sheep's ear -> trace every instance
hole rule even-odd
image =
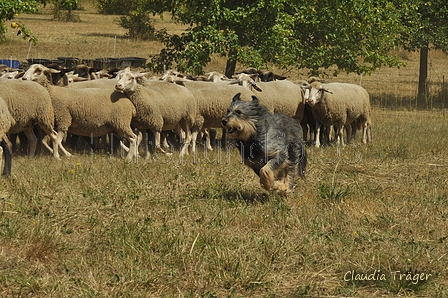
[[[240,96],[241,98],[241,93],[238,93],[233,97],[232,102],[234,102],[240,100],[241,100]]]
[[[257,91],[262,92],[262,90],[254,81],[253,83],[251,82],[252,87]]]
[[[52,74],[57,73],[62,73],[60,72],[62,71],[51,68],[44,67],[44,69],[43,67],[44,72]]]
[[[249,77],[254,80],[256,80],[258,77],[258,73],[254,73],[256,74],[250,74]]]
[[[333,92],[328,89],[321,87],[320,90],[321,90],[328,93],[333,94]]]

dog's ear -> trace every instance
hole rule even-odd
[[[241,100],[240,96],[241,98],[241,93],[238,93],[233,97],[232,102],[234,102],[238,100]]]
[[[259,102],[259,100],[256,96],[252,95],[252,101],[253,103],[258,104]]]

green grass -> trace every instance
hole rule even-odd
[[[100,153],[80,155],[56,161],[46,154],[33,158],[14,156],[12,177],[0,180],[0,297],[227,297],[246,297],[375,296],[442,297],[448,295],[448,274],[446,266],[448,206],[448,155],[446,150],[448,139],[439,134],[448,128],[448,120],[439,112],[403,112],[374,109],[374,142],[366,146],[359,143],[359,139],[347,147],[308,148],[309,164],[306,181],[298,179],[294,193],[286,198],[264,191],[252,171],[241,164],[237,151],[231,150],[229,162],[225,152],[208,152],[207,159],[200,150],[195,164],[191,155],[180,166],[176,156],[172,159],[144,160],[128,164],[118,156],[111,157]],[[349,272],[371,275],[375,270],[385,275],[386,280],[351,280]],[[408,274],[432,274],[426,281],[399,280],[399,275]]]

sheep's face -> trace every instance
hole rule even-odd
[[[115,86],[115,90],[120,92],[129,93],[135,92],[138,83],[137,80],[138,77],[131,72],[125,72],[121,74],[120,75],[117,83]]]
[[[304,98],[305,96],[305,101],[311,106],[313,106],[318,103],[321,102],[325,92],[332,93],[331,91],[325,88],[321,85],[317,85],[319,86],[312,86],[308,89],[306,89],[310,92],[305,92]]]
[[[23,80],[33,81],[37,81],[37,79],[43,75],[48,68],[47,68],[41,64],[34,64],[30,66],[27,71],[23,74],[22,79]]]
[[[317,89],[313,87],[305,90],[309,92],[305,92],[305,99],[307,103],[311,106],[313,106],[321,100],[321,97],[323,93],[322,89]]]

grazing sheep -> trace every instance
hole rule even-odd
[[[48,77],[53,70],[41,65],[37,65],[27,71],[22,79],[35,81],[45,87],[50,95],[54,109],[55,119],[55,125],[57,132],[57,141],[58,146],[54,146],[52,150],[57,151],[59,146],[67,156],[72,155],[62,147],[62,139],[69,133],[81,136],[102,136],[115,131],[119,136],[127,139],[130,144],[129,152],[125,159],[129,161],[136,157],[137,145],[137,137],[134,133],[131,127],[132,120],[136,114],[136,109],[130,100],[121,93],[99,88],[93,88],[75,89],[51,85]]]
[[[36,124],[50,137],[54,144],[56,144],[57,134],[54,128],[54,112],[51,99],[46,89],[33,83],[20,80],[14,80],[0,79],[0,97],[2,97],[8,106],[10,114],[15,119],[15,124],[10,128],[9,133],[14,134],[24,132],[28,141],[28,156],[34,156],[37,148],[37,138],[32,127]],[[51,151],[53,151],[46,142],[42,142],[44,146]],[[53,152],[54,158],[60,158],[57,153]]]
[[[11,127],[15,122],[10,113],[7,105],[5,101],[0,97],[0,166],[2,165],[3,153],[5,156],[5,163],[3,171],[2,176],[9,176],[11,172],[12,160],[12,155],[10,143],[8,139],[7,134]]]
[[[313,116],[316,121],[316,147],[320,147],[320,141],[319,137],[321,125],[328,127],[334,125],[336,130],[337,141],[344,145],[343,134],[343,129],[347,128],[349,138],[351,134],[351,123],[356,121],[357,127],[363,130],[362,143],[371,142],[370,124],[371,126],[371,111],[369,95],[365,89],[358,85],[345,83],[330,83],[324,84],[320,82],[314,82],[307,86],[301,88],[308,89],[305,96],[308,104],[312,107]]]
[[[119,79],[115,86],[115,90],[123,93],[132,101],[136,108],[137,114],[133,122],[134,127],[141,129],[149,129],[154,133],[155,145],[155,149],[165,154],[169,154],[160,147],[160,135],[163,130],[175,130],[180,136],[182,140],[182,148],[180,151],[181,158],[188,153],[188,147],[191,141],[191,129],[195,123],[196,111],[196,103],[192,94],[184,87],[171,83],[155,81],[147,81],[144,86],[139,81],[145,74],[131,72],[130,68],[126,68],[124,72],[119,75]],[[185,133],[182,135],[179,127]]]
[[[189,82],[183,82],[183,85],[193,93],[197,106],[197,114],[196,123],[203,123],[201,128],[205,134],[207,129],[212,128],[221,128],[222,126],[221,122],[222,118],[226,113],[231,100],[236,94],[241,93],[241,97],[245,100],[251,101],[253,93],[247,88],[236,85],[230,85],[226,82],[220,82],[214,83],[199,81],[193,81]],[[193,152],[195,147],[198,131],[193,131],[192,140]],[[206,138],[207,142],[206,146],[208,150],[212,150],[209,139],[210,138]]]

